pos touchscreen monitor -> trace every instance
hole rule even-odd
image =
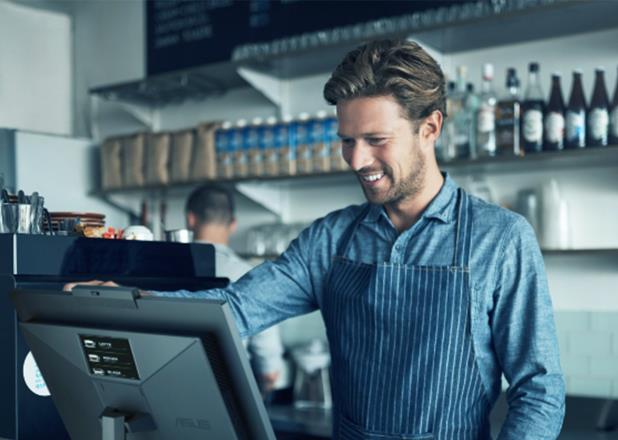
[[[32,352],[70,437],[77,440],[114,439],[148,440],[195,439],[231,440],[236,439],[258,440],[275,438],[230,310],[225,302],[213,300],[140,297],[138,291],[130,288],[79,286],[71,294],[52,291],[16,289],[12,293],[21,331]]]

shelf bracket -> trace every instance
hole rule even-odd
[[[139,220],[140,217],[138,212],[133,209],[122,204],[112,199],[111,195],[100,192],[95,193],[96,197],[97,197],[111,207],[127,215],[129,220],[128,224],[136,224]]]
[[[247,67],[238,67],[236,72],[254,88],[264,95],[268,99],[277,106],[280,107],[283,105],[283,95],[282,91],[283,87],[283,81],[276,77]]]
[[[289,217],[288,207],[289,191],[285,191],[278,185],[273,185],[266,182],[252,182],[250,183],[237,183],[235,186],[237,191],[248,198],[274,214],[284,223]]]
[[[133,117],[136,121],[140,123],[146,127],[151,131],[159,131],[160,127],[160,116],[159,112],[155,109],[150,107],[143,107],[131,104],[125,102],[121,102],[117,101],[116,103],[126,112]]]

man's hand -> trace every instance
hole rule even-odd
[[[263,392],[266,393],[272,391],[281,373],[277,371],[276,372],[264,373],[260,375],[260,384]]]
[[[91,281],[81,281],[68,283],[63,286],[63,291],[69,292],[73,290],[73,288],[80,285],[97,286],[117,287],[121,287],[120,285],[112,281],[89,280]],[[153,294],[149,291],[138,289],[139,293],[141,297],[151,296]]]
[[[89,281],[81,281],[68,283],[64,285],[63,290],[69,292],[73,290],[73,288],[79,285],[101,286],[116,287],[120,287],[116,282],[110,281],[91,280]]]

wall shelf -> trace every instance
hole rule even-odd
[[[559,152],[545,152],[530,154],[524,157],[513,156],[484,158],[473,160],[457,160],[440,164],[441,169],[454,174],[461,173],[490,172],[521,172],[548,169],[549,165],[553,169],[564,168],[614,167],[618,165],[618,145],[609,147],[587,148],[575,150],[566,150]],[[249,184],[255,183],[261,185],[268,184],[284,189],[291,189],[310,185],[327,187],[333,185],[356,184],[356,177],[349,171],[338,171],[334,172],[287,176],[270,176],[192,181],[157,185],[149,185],[109,189],[95,189],[89,194],[100,197],[115,194],[141,194],[148,193],[172,195],[177,192],[182,193],[191,188],[203,183],[212,182],[232,186],[238,183]]]
[[[571,255],[576,256],[588,255],[603,256],[618,256],[618,248],[590,248],[586,249],[540,249],[544,255],[551,256]]]
[[[355,176],[349,171],[338,171],[333,172],[314,174],[303,174],[288,176],[270,176],[252,177],[228,179],[200,180],[157,185],[149,185],[128,187],[109,189],[99,189],[91,191],[90,194],[96,196],[100,196],[112,194],[130,194],[153,193],[161,193],[172,194],[177,191],[183,192],[198,185],[210,182],[219,184],[232,186],[239,183],[248,184],[254,183],[262,185],[270,183],[274,186],[286,188],[301,187],[307,184],[325,186],[344,183],[348,181],[351,183],[357,182]]]
[[[506,156],[482,158],[471,160],[457,160],[441,163],[441,168],[453,173],[498,172],[503,173],[528,171],[548,169],[554,169],[599,167],[608,166],[613,167],[618,165],[618,146],[586,148],[574,150],[565,150],[557,152],[542,152],[529,154],[523,157],[515,156]]]

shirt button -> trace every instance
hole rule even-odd
[[[396,251],[399,252],[401,251],[401,245],[396,245],[395,248]]]

